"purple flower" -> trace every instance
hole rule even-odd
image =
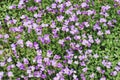
[[[33,12],[39,8],[35,6],[34,7],[32,6],[28,8],[27,9],[27,10]]]
[[[17,62],[16,66],[20,69],[23,70],[25,70],[25,66],[20,62]]]
[[[106,77],[101,77],[100,80],[106,80]]]
[[[63,40],[59,40],[58,43],[62,45],[64,45],[65,40],[61,39]]]
[[[29,64],[29,62],[27,58],[23,58],[24,65],[25,64]]]
[[[69,9],[64,12],[67,14],[73,14],[71,10]],[[77,13],[77,15],[78,15],[78,14]]]
[[[5,66],[5,62],[0,62],[0,66],[2,67]]]
[[[49,44],[51,40],[50,41],[50,37],[49,34],[45,34],[43,38],[45,43],[48,44]]]
[[[62,58],[58,55],[55,55],[54,58],[55,59],[59,59]]]
[[[56,2],[61,3],[63,1],[61,0],[55,0]]]
[[[37,42],[33,42],[35,43],[33,44],[35,49],[39,49],[39,44]]]
[[[97,67],[96,70],[100,72],[101,71],[101,67]]]
[[[12,77],[13,75],[13,73],[11,71],[7,73],[8,77]]]
[[[48,76],[46,74],[42,74],[41,77],[42,78],[44,79]]]
[[[75,40],[80,40],[81,37],[76,35],[74,37]]]
[[[63,73],[69,75],[70,70],[67,66],[63,71],[65,72]]]
[[[4,51],[5,50],[0,50],[0,55],[2,55]]]
[[[19,44],[22,48],[24,45],[23,44],[23,40],[21,39],[19,39],[16,44]]]
[[[16,44],[12,43],[14,44],[11,44],[12,50],[16,50]]]
[[[102,12],[105,12],[111,8],[109,5],[105,5],[107,6],[102,6],[101,8]]]
[[[10,18],[10,16],[6,15],[5,20],[9,20]]]
[[[116,2],[120,2],[119,0],[113,0]]]
[[[90,78],[94,78],[95,76],[95,74],[93,72],[90,76]]]
[[[68,64],[72,64],[73,60],[68,60]]]
[[[56,24],[53,20],[52,23],[50,26],[51,28],[55,28],[56,26]]]
[[[18,35],[14,37],[17,39],[20,39],[21,37],[21,35],[19,33]]]
[[[9,36],[10,35],[6,34],[4,36],[5,39],[9,38]]]
[[[82,43],[84,45],[90,47],[91,45],[87,40],[83,40]]]
[[[97,35],[102,36],[103,34],[103,32],[102,31],[99,31],[98,30]]]
[[[88,15],[89,16],[90,16],[96,13],[94,10],[89,10],[87,11]]]
[[[15,65],[13,63],[11,66],[10,64],[7,68],[8,71],[15,67]]]
[[[32,48],[33,47],[33,43],[31,41],[27,41],[26,44],[26,46]]]
[[[117,71],[113,71],[111,74],[112,76],[116,76],[118,74]]]
[[[104,18],[100,18],[100,23],[106,23],[108,21]]]
[[[108,21],[108,23],[107,24],[112,27],[114,26],[112,22],[113,21]]]
[[[4,35],[0,34],[0,38],[3,38],[3,36]]]
[[[93,27],[93,30],[100,30],[101,28],[97,22]]]
[[[53,7],[51,8],[56,8],[57,4],[55,3],[54,2],[51,6]]]
[[[82,62],[80,62],[81,67],[82,66],[86,66],[86,64],[83,60]]]
[[[60,22],[62,22],[64,18],[64,16],[60,15],[61,16],[57,16],[57,20]]]
[[[10,56],[7,60],[7,62],[11,62],[12,60],[12,58]]]
[[[20,78],[15,79],[18,80],[20,80]]]
[[[73,74],[73,79],[76,80],[77,79],[77,75]]]
[[[88,6],[88,4],[84,2],[81,4],[82,9],[83,8],[84,8]]]
[[[118,62],[119,67],[120,66],[120,62]]]
[[[71,14],[73,15],[69,18],[69,20],[75,22],[73,21],[78,21],[78,19],[76,15],[75,14]]]
[[[34,0],[34,2],[39,3],[42,1],[40,0]]]
[[[120,67],[118,66],[116,66],[115,69],[116,71],[120,71]]]
[[[97,44],[101,44],[99,43],[101,42],[99,38],[95,39],[95,41]]]
[[[57,76],[58,77],[54,77],[53,80],[59,80],[61,79]]]
[[[47,57],[52,57],[50,56],[54,53],[50,50],[47,50]]]
[[[34,73],[34,77],[40,77],[40,72],[38,71],[34,71],[33,75]]]
[[[98,58],[100,56],[98,54],[94,54],[93,56],[94,58]]]
[[[13,5],[9,6],[9,9],[15,9],[16,7],[16,5]]]
[[[105,67],[110,68],[111,68],[112,64],[112,63],[105,60],[103,60],[102,63]]]
[[[4,72],[1,71],[0,74],[0,79],[4,76]]]
[[[89,27],[90,26],[88,22],[84,22],[85,27]]]
[[[69,1],[67,1],[66,4],[67,7],[71,6],[71,2]]]
[[[80,15],[81,13],[80,9],[79,11],[78,9],[76,12],[77,15]]]
[[[106,30],[105,33],[106,34],[110,34],[110,30]]]
[[[120,15],[120,10],[119,11],[118,9],[117,14]]]
[[[83,72],[87,72],[88,68],[83,68],[82,70]]]
[[[110,15],[106,12],[100,12],[100,14],[106,17],[108,17]]]
[[[55,60],[51,60],[51,63],[53,67],[57,67],[57,61]]]

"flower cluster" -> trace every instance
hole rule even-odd
[[[0,29],[6,32],[0,34],[0,56],[3,56],[2,58],[0,57],[0,80],[5,79],[20,80],[22,79],[27,80],[32,79],[34,80],[39,79],[48,80],[52,79],[53,80],[93,80],[91,79],[100,80],[104,80],[113,79],[108,76],[117,76],[120,69],[120,62],[117,63],[116,66],[113,66],[112,60],[108,59],[110,54],[98,53],[106,46],[102,44],[105,40],[106,36],[109,36],[115,27],[117,23],[117,19],[113,18],[110,13],[111,10],[117,6],[111,6],[110,4],[102,5],[96,9],[95,7],[94,1],[87,0],[85,1],[80,1],[80,3],[75,3],[70,0],[56,0],[52,2],[49,6],[43,7],[44,3],[43,4],[44,0],[34,0],[33,2],[30,0],[20,0],[17,5],[13,4],[8,7],[8,11],[16,11],[23,12],[17,17],[12,16],[8,13],[5,17],[0,23]],[[120,15],[120,10],[115,10],[118,15]],[[115,3],[120,3],[119,0],[114,0]],[[31,2],[35,4],[30,6]],[[108,70],[112,68],[112,70]]]

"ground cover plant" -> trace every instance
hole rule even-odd
[[[0,80],[120,80],[120,22],[120,0],[0,0]]]

